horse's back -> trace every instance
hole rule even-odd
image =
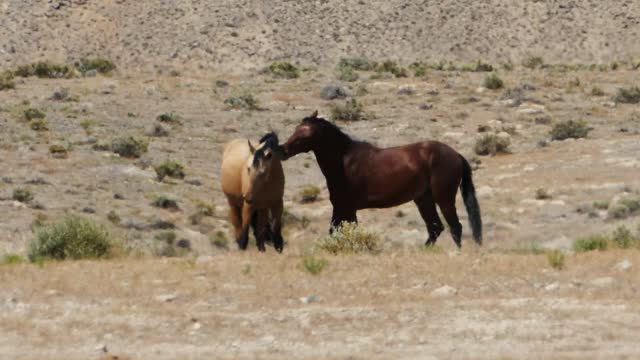
[[[248,139],[234,139],[226,144],[224,147],[223,156],[221,166],[221,184],[223,192],[228,196],[234,196],[241,197],[242,191],[242,172],[251,153],[248,143]]]

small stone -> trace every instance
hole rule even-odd
[[[38,176],[27,179],[25,182],[25,184],[36,185],[49,185],[50,183],[43,178],[41,177],[36,177]]]
[[[85,77],[96,77],[98,75],[98,71],[94,69],[93,69],[86,71],[84,74]]]
[[[308,304],[314,302],[318,301],[316,300],[318,299],[316,295],[309,295],[311,296],[303,297],[299,298],[300,302],[301,302],[304,304]]]
[[[456,295],[458,291],[456,288],[446,285],[436,289],[431,292],[431,296],[434,297],[441,298],[445,298],[450,297]]]
[[[118,193],[114,193],[113,198],[119,200],[123,200],[124,198],[124,196],[122,194]]]
[[[531,115],[543,113],[545,111],[545,107],[543,105],[535,104],[524,104],[519,107],[518,112],[518,113]]]
[[[554,291],[558,289],[559,288],[559,284],[555,282],[550,284],[544,287],[545,291]]]
[[[54,91],[51,97],[51,100],[58,101],[64,101],[69,100],[70,95],[69,90],[68,88],[59,88]]]
[[[321,91],[320,96],[322,99],[327,100],[342,99],[347,97],[348,93],[342,86],[334,84],[329,84],[324,87]]]
[[[398,86],[397,94],[400,95],[413,95],[415,92],[415,87],[411,85],[403,85],[399,87]]]
[[[628,260],[626,259],[618,263],[614,266],[614,269],[618,271],[625,271],[629,270],[632,266],[632,263]]]
[[[82,210],[82,212],[89,214],[95,214],[96,212],[96,210],[94,208],[90,207],[84,207]]]
[[[178,297],[178,295],[174,293],[175,294],[167,294],[157,295],[155,298],[156,301],[161,302],[171,302],[177,299]]]
[[[185,239],[180,239],[176,244],[177,247],[180,248],[185,249],[189,249],[191,248],[191,244],[189,240]]]
[[[613,278],[609,277],[600,277],[602,278],[597,278],[591,281],[591,284],[600,287],[604,287],[613,284],[614,280]]]
[[[420,111],[421,110],[429,110],[433,108],[433,105],[428,103],[424,103],[419,106]]]
[[[614,108],[618,105],[614,102],[608,101],[610,102],[604,102],[603,101],[602,106],[610,108]]]
[[[482,94],[487,91],[487,88],[483,87],[478,87],[475,91],[476,93],[481,94]]]
[[[185,183],[194,186],[202,186],[203,184],[201,179],[197,178],[188,178],[184,180]]]

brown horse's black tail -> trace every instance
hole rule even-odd
[[[475,193],[474,185],[472,179],[472,170],[467,160],[461,155],[463,163],[463,170],[462,179],[460,187],[464,203],[468,214],[469,222],[475,242],[479,245],[482,245],[482,223],[480,209]]]

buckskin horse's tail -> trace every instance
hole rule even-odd
[[[482,223],[480,209],[475,193],[474,185],[472,179],[472,170],[467,160],[461,155],[463,166],[462,180],[461,183],[460,188],[465,206],[468,214],[469,222],[475,242],[479,245],[482,245]]]

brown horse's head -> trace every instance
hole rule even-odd
[[[265,184],[269,182],[271,175],[271,169],[275,162],[279,162],[282,157],[278,144],[279,142],[277,135],[271,132],[261,138],[259,146],[255,149],[249,141],[249,145],[252,155],[247,162],[247,170],[248,180],[245,187],[243,196],[246,202],[250,204],[254,202],[257,194],[261,192]]]
[[[305,117],[302,121],[296,128],[292,136],[288,139],[286,143],[281,146],[281,150],[284,160],[303,152],[308,152],[313,150],[322,135],[322,123],[327,121],[318,117],[318,111],[316,110],[311,116]]]

